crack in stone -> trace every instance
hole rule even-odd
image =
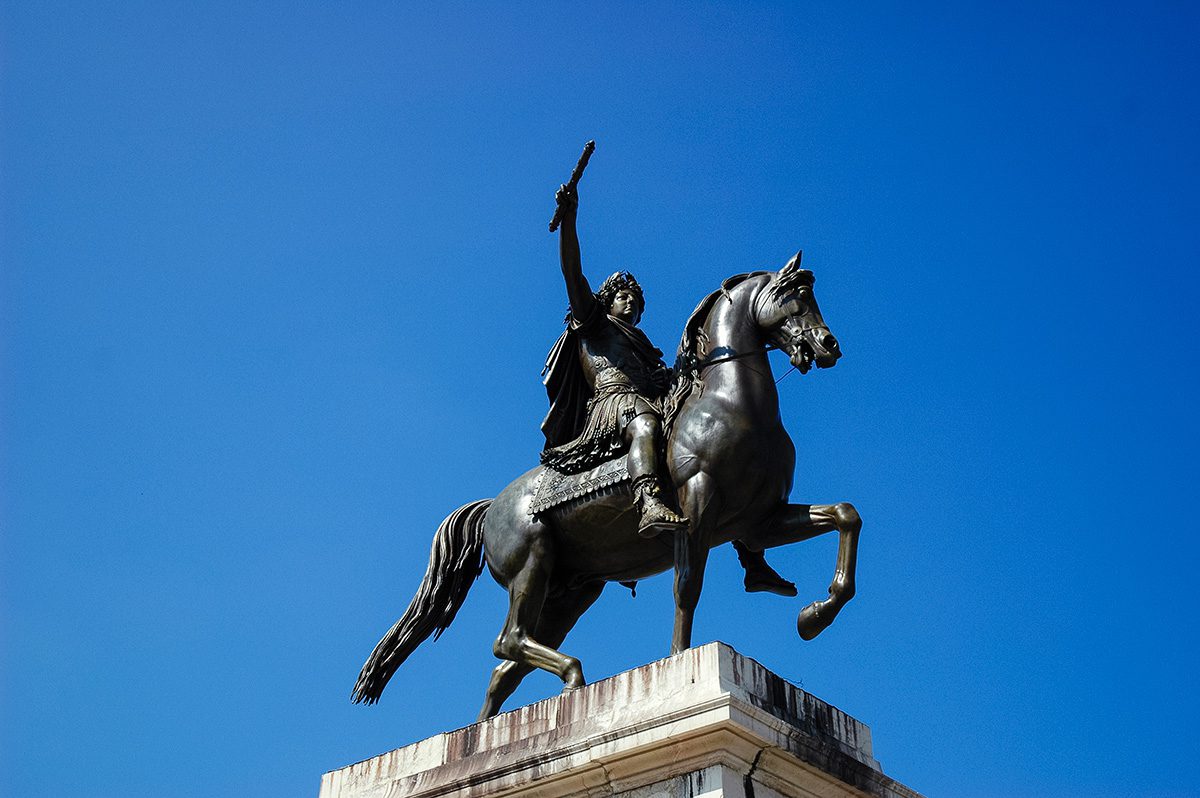
[[[599,767],[603,774],[604,781],[603,785],[588,791],[589,796],[611,796],[615,794],[615,790],[612,781],[612,777],[605,763],[601,761],[596,761],[595,764]]]
[[[745,798],[755,798],[754,786],[752,777],[759,764],[761,758],[767,747],[764,747],[759,749],[748,771],[743,777],[743,789]]]

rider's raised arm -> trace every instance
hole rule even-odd
[[[561,209],[560,242],[560,260],[572,313],[577,323],[586,324],[598,310],[598,303],[587,280],[582,271],[581,258],[576,226],[578,199],[576,191],[565,185],[558,190],[556,199]]]

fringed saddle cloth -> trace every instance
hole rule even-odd
[[[563,474],[545,465],[536,480],[530,512],[535,515],[569,502],[601,495],[613,495],[620,492],[629,493],[629,476],[626,465],[626,457],[623,452],[620,456],[604,462],[594,468],[574,474]]]

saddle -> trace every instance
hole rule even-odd
[[[536,480],[530,510],[532,516],[571,502],[589,500],[595,497],[620,493],[630,494],[630,480],[626,463],[626,455],[623,451],[617,456],[583,472],[571,474],[565,474],[545,464]],[[632,597],[636,597],[636,580],[619,582],[623,586],[630,589]]]
[[[534,516],[554,508],[574,501],[589,499],[602,495],[630,494],[630,477],[627,470],[625,453],[621,452],[617,457],[605,461],[590,469],[575,474],[565,474],[549,466],[544,466],[536,480],[530,512]]]

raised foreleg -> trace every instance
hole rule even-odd
[[[840,610],[854,595],[858,538],[862,525],[861,518],[852,504],[844,502],[831,505],[809,505],[791,504],[783,506],[760,532],[742,539],[749,550],[760,550],[809,539],[833,530],[839,531],[839,543],[834,576],[830,586],[828,598],[810,603],[799,614],[797,624],[799,635],[806,640],[811,640],[830,625]]]

